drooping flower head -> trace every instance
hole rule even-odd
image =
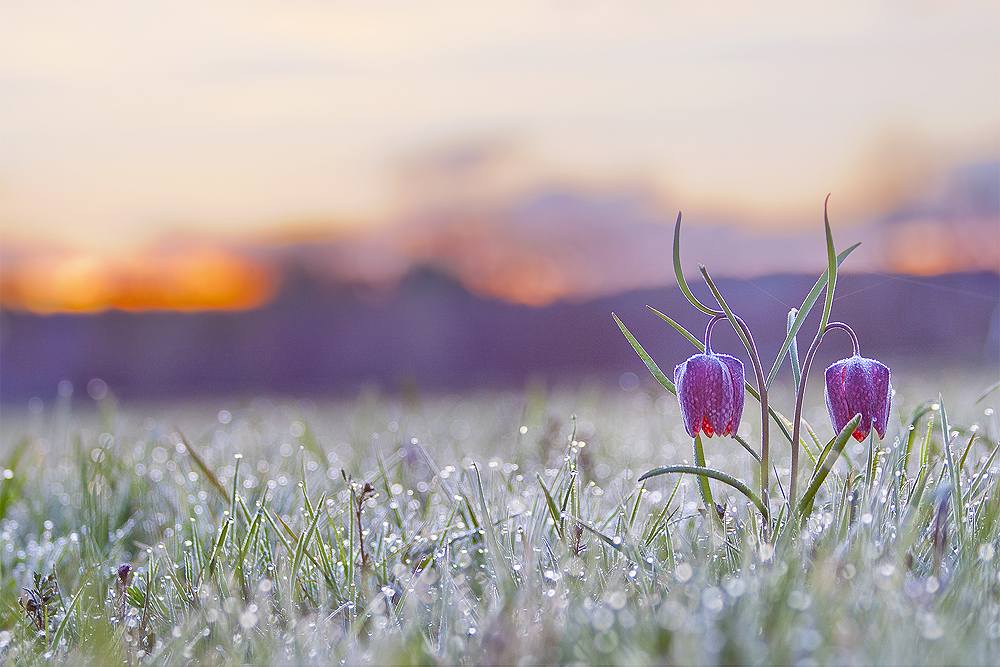
[[[722,436],[734,434],[738,428],[744,405],[744,394],[745,372],[741,361],[729,355],[713,353],[709,346],[705,353],[695,355],[674,368],[674,382],[686,431],[693,438],[702,430],[710,437],[717,433]]]
[[[881,438],[885,436],[889,414],[891,391],[890,371],[888,367],[874,359],[866,358],[856,355],[833,363],[825,372],[825,389],[826,403],[834,428],[838,433],[859,412],[863,417],[852,436],[859,441],[867,437],[873,427]]]

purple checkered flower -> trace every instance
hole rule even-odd
[[[710,437],[717,433],[721,436],[733,435],[738,428],[744,405],[744,394],[745,372],[741,361],[729,355],[713,353],[709,347],[704,354],[695,355],[674,368],[674,382],[686,431],[693,438],[702,430]]]
[[[836,362],[825,371],[825,388],[826,402],[834,428],[838,433],[859,412],[863,417],[852,436],[859,441],[867,437],[873,426],[881,439],[885,435],[889,413],[891,390],[890,369],[878,361],[856,355]]]

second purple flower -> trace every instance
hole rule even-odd
[[[885,436],[889,414],[892,388],[889,368],[879,361],[855,355],[834,363],[825,371],[825,394],[828,410],[835,430],[839,432],[859,412],[863,417],[852,436],[859,441],[863,440],[874,427],[880,438]]]

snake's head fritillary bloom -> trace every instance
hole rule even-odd
[[[852,436],[859,441],[867,437],[873,427],[881,439],[885,436],[889,413],[891,392],[890,369],[881,362],[856,355],[836,362],[825,371],[825,390],[826,402],[834,429],[838,432],[859,412],[863,417]]]
[[[674,381],[686,432],[693,438],[702,430],[709,438],[715,434],[723,436],[734,434],[738,428],[744,405],[745,370],[741,361],[729,355],[716,354],[709,349],[706,353],[694,355],[674,369]]]

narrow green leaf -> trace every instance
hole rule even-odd
[[[67,608],[64,616],[53,635],[50,646],[57,647],[60,645],[60,641],[65,632],[68,623],[70,618],[74,612],[82,597],[82,594],[90,587],[90,583],[89,577],[94,568],[91,568],[86,574],[82,584],[71,600]]]
[[[710,515],[718,519],[714,500],[707,477],[699,476],[698,479],[699,489],[704,503]],[[695,466],[703,468],[707,468],[700,432],[695,435],[693,446],[694,452]],[[639,482],[645,481],[641,476]]]
[[[220,552],[234,520],[230,517],[224,524],[215,543],[207,568],[207,573],[210,577],[214,572],[216,563]],[[204,570],[198,579],[202,579],[205,573]]]
[[[298,545],[298,538],[294,532],[272,508],[271,513],[272,514],[267,516],[268,521],[270,522],[278,535],[283,541],[289,554],[290,554],[294,551],[290,547],[290,543],[285,540],[277,526],[273,521],[274,518],[279,522],[284,530],[292,540],[292,544]]]
[[[651,358],[614,313],[611,314],[628,340],[657,381],[671,393],[676,395],[676,390],[672,381],[666,377]]]
[[[821,466],[815,470],[809,484],[798,505],[798,514],[804,518],[807,514],[807,510],[811,510],[814,497],[843,450],[846,444],[851,437],[861,420],[860,412],[853,417],[832,441],[832,445],[828,445],[829,453],[823,458]]]
[[[476,476],[477,487],[480,503],[480,511],[484,517],[483,524],[487,539],[489,560],[501,591],[510,590],[513,586],[513,577],[508,567],[501,567],[502,557],[498,540],[495,533],[493,523],[485,497],[480,472],[477,465],[472,463]]]
[[[994,448],[984,465],[980,467],[980,471],[973,477],[972,483],[964,498],[966,505],[975,497],[975,493],[978,489],[980,483],[986,480],[989,474],[990,467],[1000,448],[1000,442],[995,448]]]
[[[204,572],[207,565],[205,558],[204,548],[201,542],[198,532],[195,518],[189,516],[192,533],[192,549],[200,580],[200,573]]]
[[[958,464],[958,470],[960,471],[964,470],[964,467],[969,453],[972,447],[976,440],[977,433],[973,432],[960,460]]]
[[[668,316],[654,308],[647,305],[648,309],[670,324],[672,326],[688,340],[692,343],[699,352],[704,352],[704,343],[678,323]]]
[[[979,396],[975,402],[977,404],[983,401],[988,396],[993,392],[1000,389],[1000,380],[998,382],[992,385],[988,388]]]
[[[929,471],[922,468],[919,472],[909,499],[907,509],[902,524],[904,526],[908,526],[912,524],[918,510],[919,504],[929,478]]]
[[[796,389],[799,387],[801,374],[798,354],[796,337],[792,334],[791,339],[791,344],[789,348],[790,359],[792,367],[793,380],[793,384]],[[793,308],[788,312],[787,322],[786,335],[791,332],[798,309]]]
[[[536,473],[536,478],[541,488],[546,499],[547,506],[560,539],[564,539],[563,524],[559,511],[552,496],[542,480],[539,474]]]
[[[708,477],[718,480],[736,489],[755,505],[765,518],[768,518],[768,511],[758,496],[744,483],[721,471],[705,467],[684,465],[673,465],[653,469],[643,474],[637,481],[641,481],[656,476],[674,473],[685,473]]]
[[[311,540],[316,531],[319,520],[322,514],[317,512],[314,516],[307,529],[297,543],[289,575],[289,582],[293,582],[297,579],[299,569],[303,558]],[[320,504],[325,501],[325,496],[321,496]]]
[[[949,434],[950,427],[947,417],[943,397],[939,393],[939,411],[943,436],[943,444],[952,484],[952,501],[956,525],[956,529],[960,545],[964,540],[964,509],[960,484],[960,471],[955,463],[952,451],[952,442],[957,438],[957,434],[953,437]]]
[[[467,495],[463,491],[461,494],[468,512],[468,517],[473,528],[478,530],[480,527],[480,523],[478,519],[475,514],[473,507]]]
[[[242,568],[249,550],[257,536],[264,509],[260,507],[254,516],[244,540],[240,548],[238,556],[238,567]]]
[[[789,350],[793,339],[804,322],[808,314],[826,285],[830,269],[826,269],[804,300],[797,313],[795,319],[777,356],[765,384],[769,387],[776,375],[781,364]],[[859,243],[848,248],[837,256],[837,266],[841,265],[851,253],[861,244]]]
[[[934,417],[933,413],[929,418],[924,440],[921,447],[920,466],[920,470],[925,470],[928,468],[930,460],[930,441],[933,425]]]
[[[916,427],[920,418],[925,414],[931,410],[930,406],[923,402],[915,411],[908,423],[907,428],[907,440],[903,457],[902,468],[905,472],[909,459],[916,436]]]
[[[179,429],[175,429],[185,447],[186,452],[194,462],[202,474],[221,495],[224,498],[228,499],[228,493],[211,470],[198,454],[194,448]]]
[[[828,195],[827,200],[824,205],[824,217],[826,241],[828,258],[828,266],[827,273],[829,277],[827,283],[825,305],[818,331],[822,332],[825,328],[829,321],[835,292],[838,265],[837,257],[828,216],[828,202],[830,195]]]
[[[635,520],[643,491],[645,487],[645,482],[643,481],[637,491],[635,501],[633,505],[628,524],[630,530],[634,525]]]
[[[639,563],[643,562],[639,555],[633,546],[627,543],[623,537],[617,536],[617,539],[608,537],[599,530],[581,519],[577,517],[573,516],[571,520],[597,537],[606,544],[626,557],[634,562]]]
[[[680,240],[681,214],[679,211],[676,222],[673,239],[673,263],[676,279],[680,288],[688,300],[698,309],[707,314],[712,315],[716,312],[703,304],[694,296],[687,284],[682,271],[680,259]]]
[[[680,480],[679,478],[672,492],[665,502],[663,508],[653,521],[649,525],[647,535],[643,542],[643,547],[647,548],[652,542],[662,529],[666,528],[664,517],[680,485]],[[681,508],[678,507],[675,512]]]

